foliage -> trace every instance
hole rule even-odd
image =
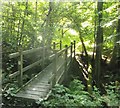
[[[44,106],[55,107],[61,106],[62,108],[62,106],[65,107],[86,106],[99,106],[101,102],[100,103],[100,99],[98,103],[97,101],[99,100],[95,99],[97,100],[93,100],[91,96],[90,96],[88,92],[84,91],[85,86],[82,83],[81,85],[81,81],[75,80],[74,81],[70,83],[70,87],[68,88],[67,88],[62,85],[56,85],[55,88],[53,88],[52,92],[49,99],[47,101],[43,101],[43,103],[42,103]]]
[[[11,99],[11,97],[15,96],[16,90],[19,88],[14,84],[9,84],[8,82],[8,84],[4,89],[6,88],[7,89],[3,91],[3,98],[5,98],[9,100]]]
[[[91,96],[86,90],[85,92],[85,87],[81,82],[81,81],[74,79],[76,80],[73,80],[70,84],[69,88],[65,87],[62,85],[58,85],[58,84],[52,89],[52,93],[50,95],[49,99],[47,100],[42,101],[42,105],[46,107],[54,108],[59,107],[71,108],[74,107],[88,107],[88,106],[92,108],[93,106],[96,107],[100,106],[103,107],[103,103],[107,103],[108,106],[118,106],[118,103],[119,101],[117,96],[119,95],[115,93],[110,89],[114,87],[115,86],[110,85],[108,86],[112,86],[106,90],[108,91],[106,96],[101,96],[99,90],[94,86],[93,94]]]
[[[119,106],[120,105],[119,98],[120,100],[120,96],[119,93],[120,95],[119,91],[116,91],[116,87],[114,83],[113,82],[109,85],[106,85],[106,89],[107,93],[106,95],[103,95],[102,100],[103,98],[104,102],[106,102],[108,106]]]
[[[93,51],[93,46],[95,41],[94,32],[95,26],[94,28],[94,23],[97,19],[97,12],[95,12],[96,4],[97,3],[91,2],[66,2],[68,3],[60,2],[54,2],[50,5],[49,2],[18,2],[3,2],[2,11],[3,9],[2,16],[2,34],[4,46],[3,49],[3,61],[5,65],[8,61],[8,54],[18,51],[19,44],[21,43],[24,51],[24,49],[29,49],[43,45],[42,42],[44,41],[45,43],[50,40],[51,42],[55,41],[56,42],[60,42],[58,41],[62,40],[63,46],[64,48],[65,44],[69,44],[75,40],[77,44],[76,47],[77,50],[80,51],[82,50],[80,39],[80,35],[83,39],[86,47],[88,51]],[[117,3],[104,3],[103,18],[102,24],[104,31],[104,36],[103,53],[109,56],[111,56],[110,55],[112,51],[115,32],[117,15],[117,13],[116,9]],[[9,67],[10,66],[3,66],[3,68]],[[48,15],[49,11],[51,12],[49,17]],[[8,71],[4,70],[6,73],[10,73]],[[51,10],[53,11],[50,11],[50,7],[51,5]],[[112,35],[112,38],[108,38],[111,37]]]

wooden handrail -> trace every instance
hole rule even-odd
[[[41,63],[42,61],[42,59],[39,60],[23,68],[23,73],[28,70]],[[19,75],[21,73],[18,71],[15,72],[9,75],[9,78],[13,78]],[[56,54],[53,54],[48,57],[49,58],[50,60],[54,59],[55,55]],[[45,58],[46,60],[47,58],[47,57]]]
[[[28,70],[42,62],[42,60],[41,59],[37,61],[23,68],[23,73]],[[14,73],[9,75],[9,78],[13,78],[19,75],[20,73],[21,72],[18,71],[14,72]]]
[[[67,48],[67,50],[72,47],[70,46],[72,45],[68,46],[65,48],[57,52],[58,56],[59,56],[64,52],[65,52]]]
[[[65,64],[64,62],[65,67],[65,71],[66,71],[67,65],[67,59],[68,53],[71,57],[71,61],[72,59],[72,54],[73,52],[75,57],[75,40],[73,44],[72,42],[71,45],[67,46],[66,45],[64,49],[62,49],[62,44],[61,40],[60,43],[55,43],[55,42],[50,46],[41,47],[28,50],[22,51],[22,48],[21,51],[14,53],[10,54],[9,57],[12,58],[19,57],[18,60],[19,60],[18,63],[18,71],[15,72],[9,75],[10,80],[11,79],[19,75],[20,75],[19,77],[20,85],[22,86],[23,75],[24,73],[25,72],[30,69],[36,66],[37,65],[38,65],[43,62],[43,59],[41,59],[23,68],[23,55],[25,55],[36,52],[37,51],[41,50],[45,49],[44,50],[52,46],[53,46],[53,50],[54,54],[51,55],[46,57],[44,53],[44,58],[45,56],[44,60],[48,59],[52,61],[54,61],[55,66],[53,67],[56,68],[57,60],[57,58],[61,56],[63,54],[65,54],[65,58],[64,60]],[[56,83],[56,76],[57,69],[54,69],[54,77],[55,79],[54,79]],[[60,45],[60,49],[58,50],[56,50],[56,45],[60,44],[58,45]],[[68,48],[70,52],[69,54],[68,52]]]
[[[23,55],[25,55],[36,52],[37,51],[42,49],[42,47],[38,48],[36,48],[28,50],[23,51]],[[14,53],[10,54],[9,53],[9,58],[14,58],[20,56],[19,52]]]
[[[23,68],[23,73],[28,70],[41,63],[42,61],[42,59],[39,60]],[[13,78],[19,75],[21,73],[18,71],[15,72],[9,75],[9,78]],[[51,60],[53,60],[55,56],[55,54],[53,54],[48,57],[49,58]],[[45,58],[46,60],[47,58],[47,57]]]
[[[57,53],[59,57],[64,51],[65,53],[66,48],[63,49],[57,52]]]
[[[50,46],[46,46],[44,47],[34,48],[29,50],[26,50],[22,52],[24,56],[25,55],[30,54],[38,51],[44,49],[42,48],[46,48],[45,49],[49,47]],[[9,58],[15,58],[19,56],[20,56],[19,52],[17,52],[15,53],[9,54]],[[55,43],[55,45],[58,45],[60,43]],[[53,46],[53,45],[54,44],[50,45]]]

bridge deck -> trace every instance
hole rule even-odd
[[[24,98],[37,100],[45,98],[50,91],[51,89],[51,84],[49,84],[49,81],[52,76],[54,69],[53,70],[54,64],[52,63],[49,65],[42,71],[38,74],[24,87],[20,90],[19,91],[16,95],[16,97],[19,97]],[[60,57],[57,62],[57,69],[59,68],[61,64],[64,64],[64,60],[63,59],[65,58],[61,57]],[[63,67],[61,71],[65,71],[64,70],[64,69]],[[63,72],[59,72],[61,73]]]

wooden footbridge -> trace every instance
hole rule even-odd
[[[69,69],[72,59],[75,55],[75,40],[73,44],[72,42],[69,46],[66,45],[62,50],[62,43],[54,43],[53,45],[46,47],[46,46],[44,47],[36,48],[29,50],[22,51],[22,49],[19,50],[19,52],[13,53],[9,55],[10,59],[14,58],[18,58],[18,71],[14,72],[13,73],[9,75],[10,79],[16,78],[18,79],[18,83],[20,88],[17,91],[15,97],[28,99],[37,100],[44,99],[48,97],[50,93],[53,86],[58,83],[62,83],[63,80],[67,80],[68,74],[70,74],[66,71]],[[27,82],[28,83],[23,84],[23,79],[25,72],[31,69],[37,65],[39,66],[42,65],[43,69],[31,79]],[[25,54],[26,55],[28,55],[35,52],[39,52],[40,55],[42,55],[39,60],[25,67],[23,67],[23,62]],[[44,63],[46,59],[51,61],[48,66],[47,65],[45,68]],[[49,51],[49,52],[46,51],[50,50]]]

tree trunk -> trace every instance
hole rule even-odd
[[[118,7],[118,24],[116,32],[117,36],[115,36],[114,46],[113,51],[112,57],[110,62],[109,66],[111,69],[115,67],[116,63],[116,61],[120,56],[120,0],[119,0],[118,4],[119,2]]]
[[[48,14],[47,12],[46,18],[41,26],[42,27],[44,28],[43,35],[42,39],[43,37],[43,45],[47,45],[50,46],[52,39],[53,35],[52,31],[53,33],[53,22],[51,17],[52,17],[53,3],[54,2],[49,2],[49,7]]]
[[[47,30],[48,28],[47,32],[48,30],[47,37],[47,45],[49,46],[51,44],[53,35],[53,23],[52,14],[53,8],[53,4],[52,0],[51,1],[50,3],[49,1],[49,12],[50,12],[47,19],[47,24],[46,22],[47,25],[46,26],[48,27]]]
[[[98,25],[97,29],[96,44],[96,50],[95,65],[95,78],[97,86],[99,87],[100,83],[101,68],[101,62],[102,54],[102,50],[103,36],[103,30],[101,26],[102,18],[103,3],[104,2],[98,2],[98,6],[97,4],[98,8]]]
[[[22,47],[23,41],[23,37],[24,39],[23,35],[25,22],[25,17],[28,16],[28,11],[27,13],[28,7],[28,0],[26,0],[26,4],[25,7],[26,5],[24,12],[24,16],[21,27],[21,31],[20,35],[19,46]]]
[[[35,28],[37,25],[37,16],[38,4],[37,0],[36,0],[35,5]],[[31,38],[31,44],[33,48],[35,47],[35,43],[37,34],[35,31],[35,33]]]
[[[77,29],[78,27],[79,37],[82,44],[82,53],[85,53],[85,56],[87,60],[87,64],[86,62],[88,68],[88,55],[86,47],[84,43],[84,41],[81,34],[82,34],[81,31],[81,30],[80,26],[79,26],[77,21],[74,19],[73,18],[75,25],[76,23]],[[80,22],[81,24],[81,21]]]

